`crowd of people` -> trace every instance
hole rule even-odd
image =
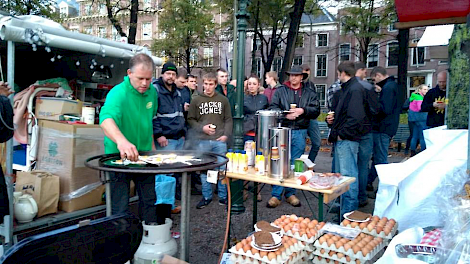
[[[137,160],[138,151],[161,150],[182,150],[209,151],[225,155],[232,146],[232,131],[237,89],[244,89],[244,140],[254,140],[256,135],[256,111],[268,109],[287,113],[281,120],[281,126],[292,128],[291,164],[305,152],[307,136],[313,144],[307,156],[314,162],[320,148],[321,142],[317,118],[320,114],[320,105],[315,86],[309,79],[310,69],[309,65],[293,66],[286,74],[289,80],[279,84],[278,73],[272,71],[265,74],[265,89],[257,75],[248,76],[240,88],[235,82],[229,82],[227,70],[222,69],[203,75],[203,91],[197,90],[197,77],[185,73],[170,62],[164,63],[159,79],[152,77],[155,66],[148,55],[138,54],[131,59],[128,73],[123,82],[111,90],[100,114],[100,123],[106,135],[105,144],[106,153],[120,153],[123,159]],[[374,191],[373,183],[378,176],[374,165],[388,163],[388,147],[397,130],[402,109],[397,82],[382,66],[375,67],[367,77],[366,65],[361,62],[343,61],[337,68],[338,80],[328,88],[327,95],[328,114],[325,120],[330,128],[328,140],[333,146],[332,171],[358,179],[342,197],[341,213],[352,211],[368,204],[368,191]],[[408,99],[410,128],[412,132],[410,140],[412,154],[416,153],[418,144],[425,150],[423,130],[443,124],[443,110],[446,106],[445,95],[445,72],[438,74],[438,86],[428,92],[426,86],[422,86]],[[136,178],[135,175],[114,174],[112,186],[113,214],[127,210],[127,191],[130,179],[136,180],[143,220],[160,223],[171,214],[171,206],[155,206],[154,176]],[[192,194],[202,194],[202,198],[195,208],[202,209],[213,201],[213,185],[207,181],[206,173],[192,175]],[[271,196],[266,205],[270,208],[278,207],[283,199],[292,206],[301,206],[300,201],[295,195],[297,189],[272,186]],[[219,204],[227,205],[227,188],[224,182],[219,180],[216,186]],[[202,190],[197,189],[195,182],[201,182]],[[225,170],[223,166],[216,169],[220,173]]]

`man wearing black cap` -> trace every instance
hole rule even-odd
[[[156,117],[153,121],[153,127],[156,150],[182,150],[183,148],[186,131],[184,113],[184,102],[180,91],[177,87],[175,83],[177,72],[176,66],[172,62],[168,62],[163,65],[161,76],[160,78],[152,82],[158,94],[158,108]]]
[[[291,166],[295,159],[299,158],[305,152],[307,131],[311,119],[316,119],[320,113],[320,107],[316,93],[309,88],[306,87],[302,81],[306,76],[302,71],[301,66],[294,66],[291,70],[286,73],[289,77],[288,81],[275,90],[270,109],[282,111],[289,111],[282,121],[282,127],[288,127],[292,129],[291,154]],[[279,186],[273,186],[272,197],[268,202],[267,206],[271,208],[277,207],[280,203],[282,198],[282,193],[285,189],[285,193],[286,201],[293,206],[298,207],[300,203],[299,199],[295,197],[296,189],[290,188],[284,188]]]

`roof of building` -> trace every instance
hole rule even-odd
[[[79,10],[79,4],[75,1],[77,0],[59,0],[56,2],[57,4],[58,5],[63,2],[64,2],[70,6],[78,10]]]
[[[321,7],[320,9],[321,13],[312,15],[304,13],[301,18],[301,24],[311,24],[324,23],[335,22],[335,20],[334,16],[329,13],[325,8]]]

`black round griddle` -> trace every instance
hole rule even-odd
[[[85,161],[85,165],[90,168],[102,171],[130,173],[139,173],[146,174],[150,173],[161,174],[175,173],[199,171],[210,170],[225,164],[229,161],[226,156],[210,152],[201,152],[177,150],[179,151],[162,151],[140,152],[140,156],[149,156],[159,154],[167,155],[168,154],[175,154],[179,156],[192,156],[196,159],[200,159],[200,161],[190,161],[191,165],[177,162],[177,163],[157,165],[153,164],[131,164],[129,165],[113,164],[113,161],[120,160],[121,158],[119,154],[108,154],[96,156],[89,158]]]

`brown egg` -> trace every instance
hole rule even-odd
[[[346,256],[346,261],[349,262],[351,261],[351,257],[350,256]]]
[[[243,246],[243,251],[246,252],[250,251],[251,247],[249,244],[247,244]]]
[[[284,220],[286,217],[286,215],[283,215],[279,218],[282,220]]]
[[[374,224],[371,223],[367,225],[367,228],[369,232],[373,232],[372,231],[374,228]]]
[[[302,222],[301,221],[300,226],[301,231],[303,229],[307,229],[308,225],[306,223]]]
[[[334,244],[336,242],[332,239],[328,239],[327,242],[328,246],[330,246]]]
[[[359,227],[361,230],[367,227],[368,223],[366,222],[362,222],[364,223],[360,223],[359,226]]]
[[[353,247],[353,251],[355,254],[360,251],[361,251],[361,248],[360,247],[356,245],[356,246]]]
[[[307,224],[311,222],[311,219],[307,218],[306,217],[303,221],[307,223]]]
[[[289,219],[290,219],[291,222],[296,222],[298,218],[296,215],[290,215]]]
[[[391,224],[392,222],[394,226],[396,224],[396,221],[393,219],[390,219],[389,221]]]
[[[279,250],[275,251],[276,255],[278,256],[282,254],[282,251],[278,249]]]
[[[366,254],[369,254],[370,250],[368,248],[364,248],[361,250],[364,257],[368,255]]]
[[[298,240],[296,238],[292,238],[291,240],[293,244],[299,243],[298,242]]]
[[[385,226],[386,227],[394,228],[392,227],[394,227],[394,223],[393,223],[389,221],[388,221]]]
[[[320,252],[322,254],[324,254],[326,250],[325,249],[321,249]]]
[[[275,259],[277,257],[276,253],[272,252],[269,252],[268,255],[268,259],[271,260]]]
[[[377,240],[379,244],[383,242],[383,239],[380,237],[375,238],[376,242]]]
[[[371,245],[369,244],[364,247],[366,248],[370,251],[373,251],[374,247]]]
[[[310,239],[315,236],[309,231],[308,230],[307,234],[306,234],[308,239]]]
[[[259,249],[251,248],[251,253],[254,255],[259,253],[261,251],[257,250]]]
[[[315,220],[311,220],[311,224],[312,223],[316,226],[318,223],[318,221],[314,219]]]
[[[370,236],[366,236],[368,237],[364,237],[363,239],[365,242],[369,242],[373,240],[374,239]]]
[[[238,243],[237,243],[235,247],[237,251],[243,248],[244,245],[240,242]]]
[[[240,242],[244,245],[247,244],[247,240],[245,239],[244,239]]]
[[[386,236],[388,236],[390,234],[391,230],[391,228],[389,227],[385,227],[383,230]]]
[[[364,233],[360,233],[359,236],[360,237],[362,238],[366,236],[366,234]]]
[[[389,220],[387,217],[386,217],[382,217],[381,221],[382,220],[386,222]]]
[[[337,241],[335,244],[336,248],[339,249],[342,247],[343,247],[344,243],[340,242],[342,241]]]
[[[291,222],[289,218],[286,218],[282,221],[286,224],[290,224]]]
[[[345,238],[343,238],[339,240],[344,244],[349,242],[349,240]]]
[[[343,220],[342,224],[345,226],[346,226],[351,223],[348,219],[344,219],[346,220]]]
[[[383,231],[383,227],[379,226],[377,226],[376,229],[377,234],[379,234]]]
[[[311,223],[308,223],[307,227],[310,229],[313,229],[311,230],[315,229],[315,224],[313,222],[309,222]]]
[[[298,232],[299,236],[302,237],[307,234],[306,233],[304,230],[302,230]]]
[[[344,244],[343,247],[344,245],[344,250],[347,252],[350,248],[351,250],[351,245],[349,244]]]
[[[332,236],[331,235],[327,233],[328,234],[324,234],[323,237],[327,238],[325,239],[330,239]]]
[[[352,228],[356,228],[359,224],[356,222],[351,222],[351,226]]]
[[[266,251],[260,251],[260,257],[262,258],[268,255],[268,252]]]
[[[366,245],[365,242],[362,241],[356,244],[356,245],[362,248],[363,247]]]
[[[250,236],[246,238],[247,243],[250,243],[252,241],[252,237],[254,236]]]
[[[319,238],[319,243],[321,244],[325,243],[327,239],[326,240],[325,236],[323,236]]]
[[[306,218],[302,217],[298,217],[297,222],[304,222],[302,221]]]
[[[340,237],[335,235],[336,236],[334,236],[330,239],[333,239],[335,242],[340,240]]]
[[[322,229],[326,223],[324,222],[320,222],[318,227],[316,228],[318,229]]]
[[[339,259],[340,259],[344,257],[345,255],[343,253],[339,252],[338,251],[337,256]]]
[[[381,219],[379,217],[375,215],[375,216],[372,217],[372,220],[374,221],[378,221]]]
[[[361,260],[357,259],[356,260],[356,264],[361,264]]]
[[[336,252],[334,251],[330,251],[328,254],[330,257],[336,254]]]

